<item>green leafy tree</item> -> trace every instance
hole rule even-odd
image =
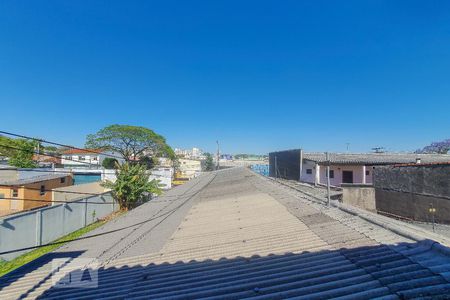
[[[209,153],[205,153],[205,156],[206,158],[204,162],[204,170],[207,171],[213,171],[214,169],[214,164],[212,155]]]
[[[148,199],[147,195],[152,194],[160,194],[161,192],[159,181],[155,180],[149,181],[149,174],[144,166],[139,164],[131,164],[126,162],[119,166],[119,167],[116,171],[116,176],[117,178],[115,182],[107,181],[101,185],[112,190],[112,194],[119,204],[122,210],[128,210],[133,208],[140,203],[144,202]]]
[[[12,139],[7,137],[1,136],[0,139],[0,155],[4,156],[9,158],[8,163],[12,166],[20,168],[31,168],[38,167],[36,163],[33,159],[33,157],[36,152],[38,142],[24,139]]]
[[[58,155],[62,153],[60,149],[55,146],[46,146],[41,148],[44,148],[42,149],[44,153],[52,154],[56,154]]]
[[[158,162],[156,158],[154,157],[146,156],[142,156],[139,160],[139,164],[144,166],[149,170],[153,168]]]
[[[175,159],[175,154],[171,147],[166,142],[165,138],[150,129],[143,127],[127,125],[116,125],[118,124],[105,127],[96,133],[88,135],[86,145],[87,148],[92,148],[108,150],[120,153],[127,162],[134,161],[142,156],[149,155],[154,156],[167,157],[171,159]]]
[[[107,157],[103,160],[102,165],[105,169],[115,169],[117,168],[119,163],[117,159],[109,157]]]

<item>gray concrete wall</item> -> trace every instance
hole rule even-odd
[[[101,195],[84,198],[71,202],[47,207],[0,218],[0,252],[4,252],[16,249],[42,245],[52,241],[88,225],[96,221],[97,219],[102,218],[119,209],[119,204],[112,204],[114,201],[110,192]],[[0,259],[10,260],[32,250],[24,250],[6,254],[0,255]]]
[[[275,177],[276,173],[275,168],[275,164],[278,170],[277,177],[292,180],[300,180],[300,149],[290,150],[269,153],[269,177]]]
[[[450,165],[429,165],[425,166],[413,166],[395,167],[391,166],[383,167],[376,167],[374,170],[374,185],[376,188],[413,193],[428,195],[448,197],[450,198]]]
[[[374,171],[374,181],[376,200],[376,206],[379,211],[419,221],[429,222],[433,219],[429,209],[432,206],[436,209],[435,220],[441,223],[450,223],[450,165],[417,165],[419,166],[381,167],[376,167]]]
[[[358,207],[366,210],[376,212],[375,190],[373,186],[361,185],[354,185],[344,184],[341,186],[343,191],[342,201],[343,203]]]
[[[436,209],[435,216],[435,221],[438,223],[445,223],[450,224],[450,199],[440,198],[432,196],[388,190],[380,189],[375,189],[376,205],[377,209],[381,212],[384,212],[418,221],[427,222],[432,222],[432,216],[429,211],[430,203]]]

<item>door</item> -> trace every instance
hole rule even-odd
[[[353,183],[353,171],[342,171],[342,182],[345,183]]]

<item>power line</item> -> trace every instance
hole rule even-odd
[[[52,173],[71,174],[75,173],[73,172],[75,171],[54,170],[42,168],[42,169],[37,168],[25,169],[19,168],[20,170],[18,171],[23,172],[33,172]],[[88,175],[101,175],[100,173],[84,172],[80,171],[76,171],[77,174]],[[87,169],[90,170],[94,170],[92,169]],[[97,169],[100,170],[101,172],[101,169]]]
[[[55,203],[59,203],[80,204],[84,204],[88,203],[89,204],[118,204],[115,202],[82,202],[78,201],[81,199],[73,199],[73,201],[67,200],[69,201],[57,200],[44,200],[34,199],[24,198],[6,197],[2,197],[4,198],[0,198],[0,200],[15,200],[32,202],[36,202]]]
[[[2,147],[16,150],[41,155],[41,154],[36,151],[34,151],[23,149],[16,147],[5,145],[0,144],[0,147]],[[95,164],[83,161],[77,160],[72,159],[64,158],[66,160],[68,160],[84,164],[96,166],[100,166],[97,164]],[[62,157],[62,156],[55,155],[51,154],[46,154],[44,155],[56,158],[63,159]]]
[[[41,142],[58,146],[72,149],[76,150],[85,151],[89,153],[101,154],[97,151],[90,150],[88,149],[75,147],[73,146],[50,141],[38,138],[34,138],[32,137],[14,133],[3,131],[0,130],[0,133],[3,134],[21,138],[29,139]],[[100,153],[102,154],[106,156],[107,156],[120,159],[124,159],[124,157],[121,157],[106,153]]]
[[[83,236],[78,238],[57,242],[53,242],[41,245],[28,247],[0,252],[0,255],[10,254],[15,252],[22,251],[30,250],[44,247],[52,245],[57,245],[74,241],[82,240],[92,238],[109,234],[132,228],[136,226],[141,226],[135,229],[136,230],[140,228],[144,224],[160,218],[172,214],[179,209],[184,205],[191,199],[202,191],[202,189],[190,196],[180,204],[174,208],[166,212],[159,215],[157,215],[170,205],[169,203],[162,208],[154,215],[150,218],[141,222],[136,223],[131,225],[101,233],[91,235]],[[188,192],[200,183],[198,181],[196,184],[189,188]],[[205,185],[207,186],[215,179],[216,175]],[[149,230],[148,230],[142,234],[144,235],[148,234]],[[150,230],[160,224],[160,222],[150,229]],[[84,201],[80,203],[85,203]]]
[[[174,209],[160,215],[155,216],[146,220],[131,225],[101,233],[85,236],[84,236],[77,238],[65,240],[57,242],[53,242],[37,246],[33,246],[17,249],[10,250],[2,252],[0,252],[0,255],[3,255],[12,253],[20,251],[30,250],[44,247],[52,245],[57,245],[74,241],[82,240],[92,238],[109,234],[121,231],[137,226],[142,225],[149,222],[162,217],[178,209],[178,207],[174,208]]]
[[[29,190],[35,190],[49,192],[65,193],[72,194],[86,195],[95,196],[101,195],[104,193],[92,193],[82,192],[68,191],[64,191],[48,189],[41,190],[40,188],[24,187],[24,189]],[[12,185],[10,185],[0,184],[0,187],[5,187],[13,189]],[[73,184],[72,186],[74,186]]]

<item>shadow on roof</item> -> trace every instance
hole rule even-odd
[[[435,299],[446,299],[450,293],[450,284],[448,275],[450,270],[450,258],[438,255],[421,243],[405,243],[389,247],[383,245],[360,247],[351,249],[327,250],[316,252],[305,252],[298,254],[289,253],[278,255],[226,258],[218,260],[195,261],[103,268],[89,271],[98,272],[98,286],[94,288],[70,288],[70,275],[66,275],[62,280],[69,285],[54,286],[41,295],[39,299],[66,299],[73,298],[82,299],[111,298],[190,299],[208,298],[229,299],[258,298],[265,299],[283,299],[291,297],[302,299],[327,299],[341,297],[356,299],[364,299],[380,297],[384,299],[406,299],[418,297],[429,297]],[[92,276],[84,279],[90,285]],[[142,256],[134,259],[146,261]],[[427,267],[422,266],[423,261],[428,263]]]
[[[49,253],[44,255],[29,263],[22,266],[2,277],[0,283],[0,298],[2,298],[2,291],[9,286],[19,281],[28,274],[35,271],[48,264],[58,259],[61,259],[68,263],[81,256],[85,251],[73,251],[71,252],[63,252]],[[40,277],[38,283],[34,284],[31,288],[22,290],[20,298],[25,298],[28,294],[32,292],[38,288],[47,281],[51,280],[51,276],[50,272],[49,272]]]

